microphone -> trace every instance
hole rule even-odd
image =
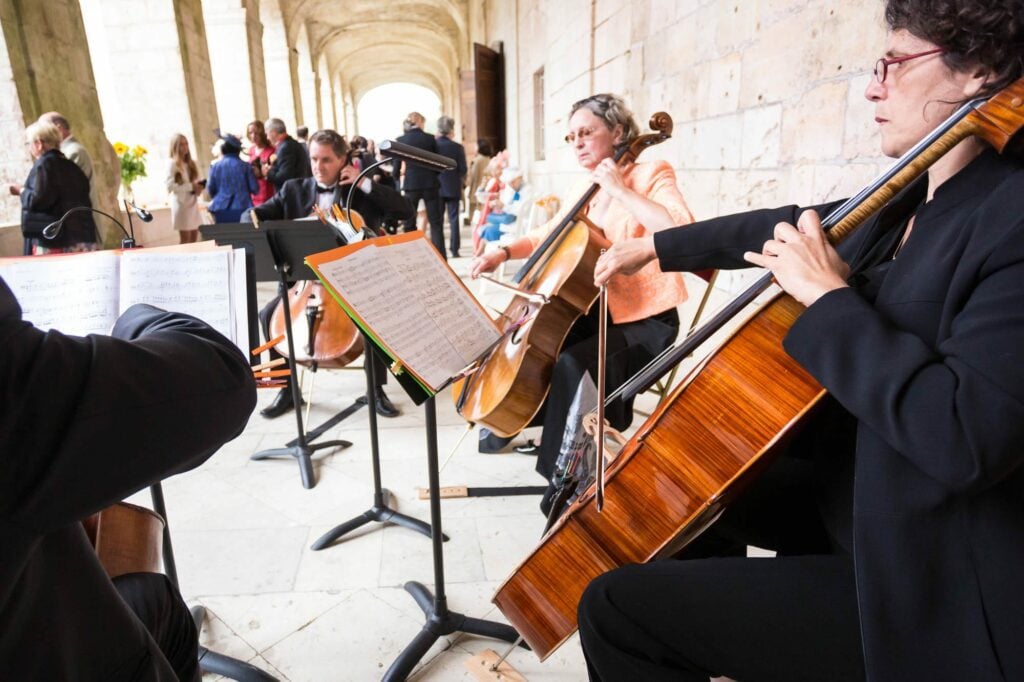
[[[126,249],[135,248],[136,244],[133,234],[130,235],[121,222],[109,214],[101,210],[86,206],[78,206],[70,209],[66,212],[57,220],[44,227],[41,234],[48,239],[53,239],[59,235],[63,227],[65,220],[72,214],[77,212],[86,211],[97,213],[106,217],[116,224],[122,231],[125,236],[121,242],[121,246]],[[149,215],[149,220],[152,220],[152,214],[142,209],[137,209]],[[140,213],[140,218],[147,222],[147,221]]]
[[[445,156],[391,140],[384,140],[379,143],[378,148],[382,154],[416,165],[422,166],[437,171],[442,171],[455,169],[457,165],[455,160]]]
[[[138,217],[144,222],[150,222],[154,219],[152,213],[145,209],[131,202],[127,202],[130,207],[136,215]]]

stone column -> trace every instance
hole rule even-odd
[[[259,17],[258,3],[254,0],[203,0],[202,4],[221,130],[244,137],[246,126],[253,119],[265,120],[268,116],[267,82],[264,64],[262,36],[263,30]]]
[[[297,99],[294,95],[294,80],[292,63],[295,57],[288,40],[287,31],[278,0],[261,0],[260,15],[263,28],[262,41],[267,93],[268,116],[282,119],[290,131],[294,131],[300,116]]]
[[[115,197],[119,183],[119,170],[116,158],[104,130],[104,122],[89,54],[82,14],[77,0],[54,0],[46,3],[0,0],[0,183],[3,197],[0,201],[0,224],[20,224],[20,201],[6,192],[7,183],[24,183],[33,162],[24,143],[24,128],[46,111],[59,110],[71,123],[73,134],[89,152],[94,165],[93,183],[96,187],[98,209],[116,215]],[[104,242],[117,242],[119,229],[98,215],[97,222]]]
[[[89,44],[97,70],[97,85],[101,107],[111,136],[131,146],[139,143],[148,149],[147,177],[137,181],[133,188],[139,200],[155,204],[166,202],[165,179],[172,135],[182,133],[189,139],[193,157],[205,177],[211,157],[211,149],[219,123],[204,21],[200,0],[80,0],[90,38]]]

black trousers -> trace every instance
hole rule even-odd
[[[280,294],[270,299],[266,305],[259,311],[258,316],[262,332],[266,341],[270,341],[271,337],[269,327],[271,318],[281,299]],[[377,352],[370,353],[371,361],[375,363],[374,366],[376,383],[377,387],[386,385],[388,376],[388,370],[385,361],[381,358]],[[273,346],[269,351],[268,356],[271,361],[283,357]],[[300,318],[300,323],[304,323],[304,318]],[[283,390],[288,390],[286,386]]]
[[[154,573],[133,573],[116,577],[112,581],[119,594],[147,629],[179,678],[184,682],[198,682],[201,678],[198,660],[198,635],[190,613],[179,592],[165,575]]]
[[[864,670],[852,557],[832,541],[819,515],[813,492],[806,489],[815,481],[807,461],[783,458],[746,492],[715,525],[676,558],[624,567],[593,580],[584,593],[578,608],[581,642],[592,680],[706,681],[713,676],[725,676],[746,682],[772,680],[864,680]],[[777,558],[745,558],[742,551],[747,543],[779,551]]]
[[[457,197],[441,197],[440,201],[443,207],[443,211],[447,216],[447,220],[450,233],[450,250],[452,257],[458,257],[460,249],[460,224],[459,215],[460,199]]]
[[[570,330],[553,370],[550,392],[540,412],[543,428],[537,455],[536,470],[550,482],[558,458],[571,405],[584,373],[589,372],[596,382],[598,358],[598,306],[594,305],[587,315],[580,318]],[[607,364],[607,391],[613,391],[674,341],[678,333],[679,321],[677,310],[672,309],[642,320],[623,324],[609,324],[607,334],[608,355]],[[607,421],[616,429],[627,429],[632,420],[632,400],[625,403],[617,402],[606,410]]]
[[[431,241],[441,255],[445,257],[445,250],[443,230],[442,208],[437,189],[427,190],[404,190],[403,194],[417,212],[420,199],[424,201],[429,225]],[[416,230],[416,215],[404,222],[403,232],[409,232]]]

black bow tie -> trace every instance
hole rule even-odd
[[[337,186],[327,187],[317,184],[316,189],[318,194],[327,193],[333,193]]]

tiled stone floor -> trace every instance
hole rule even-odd
[[[331,548],[312,552],[310,544],[333,526],[359,514],[372,505],[372,475],[365,407],[321,437],[351,440],[353,447],[315,454],[316,487],[304,490],[294,460],[251,461],[248,456],[261,449],[281,446],[295,435],[292,415],[266,421],[257,412],[273,398],[274,390],[261,391],[259,403],[244,432],[197,469],[165,481],[164,488],[182,592],[190,604],[203,604],[209,612],[200,640],[210,649],[250,662],[285,681],[365,680],[378,680],[423,625],[423,614],[401,586],[412,579],[433,588],[430,539],[399,526],[366,525]],[[504,621],[490,600],[494,590],[534,546],[544,526],[537,495],[443,500],[442,528],[452,538],[444,547],[446,586],[450,609],[466,615]],[[393,509],[429,522],[428,502],[417,497],[417,487],[427,487],[424,415],[392,381],[387,392],[403,413],[396,419],[379,419],[383,484],[391,491]],[[477,432],[470,433],[447,460],[466,427],[446,391],[437,398],[442,485],[510,486],[542,484],[530,456],[515,454],[477,454]],[[501,643],[473,636],[457,635],[440,638],[412,675],[415,680],[473,680],[463,664],[483,649],[505,650]],[[529,680],[585,680],[587,675],[576,636],[543,663],[525,649],[512,652],[509,662]],[[364,392],[362,371],[322,371],[316,377],[309,424],[318,425]],[[488,285],[484,298],[498,306],[501,293]],[[452,260],[453,267],[464,276],[470,259]],[[655,401],[648,395],[638,402],[639,409],[651,410]],[[260,285],[261,302],[274,293],[272,285]],[[140,493],[133,501],[148,503],[148,494]]]

